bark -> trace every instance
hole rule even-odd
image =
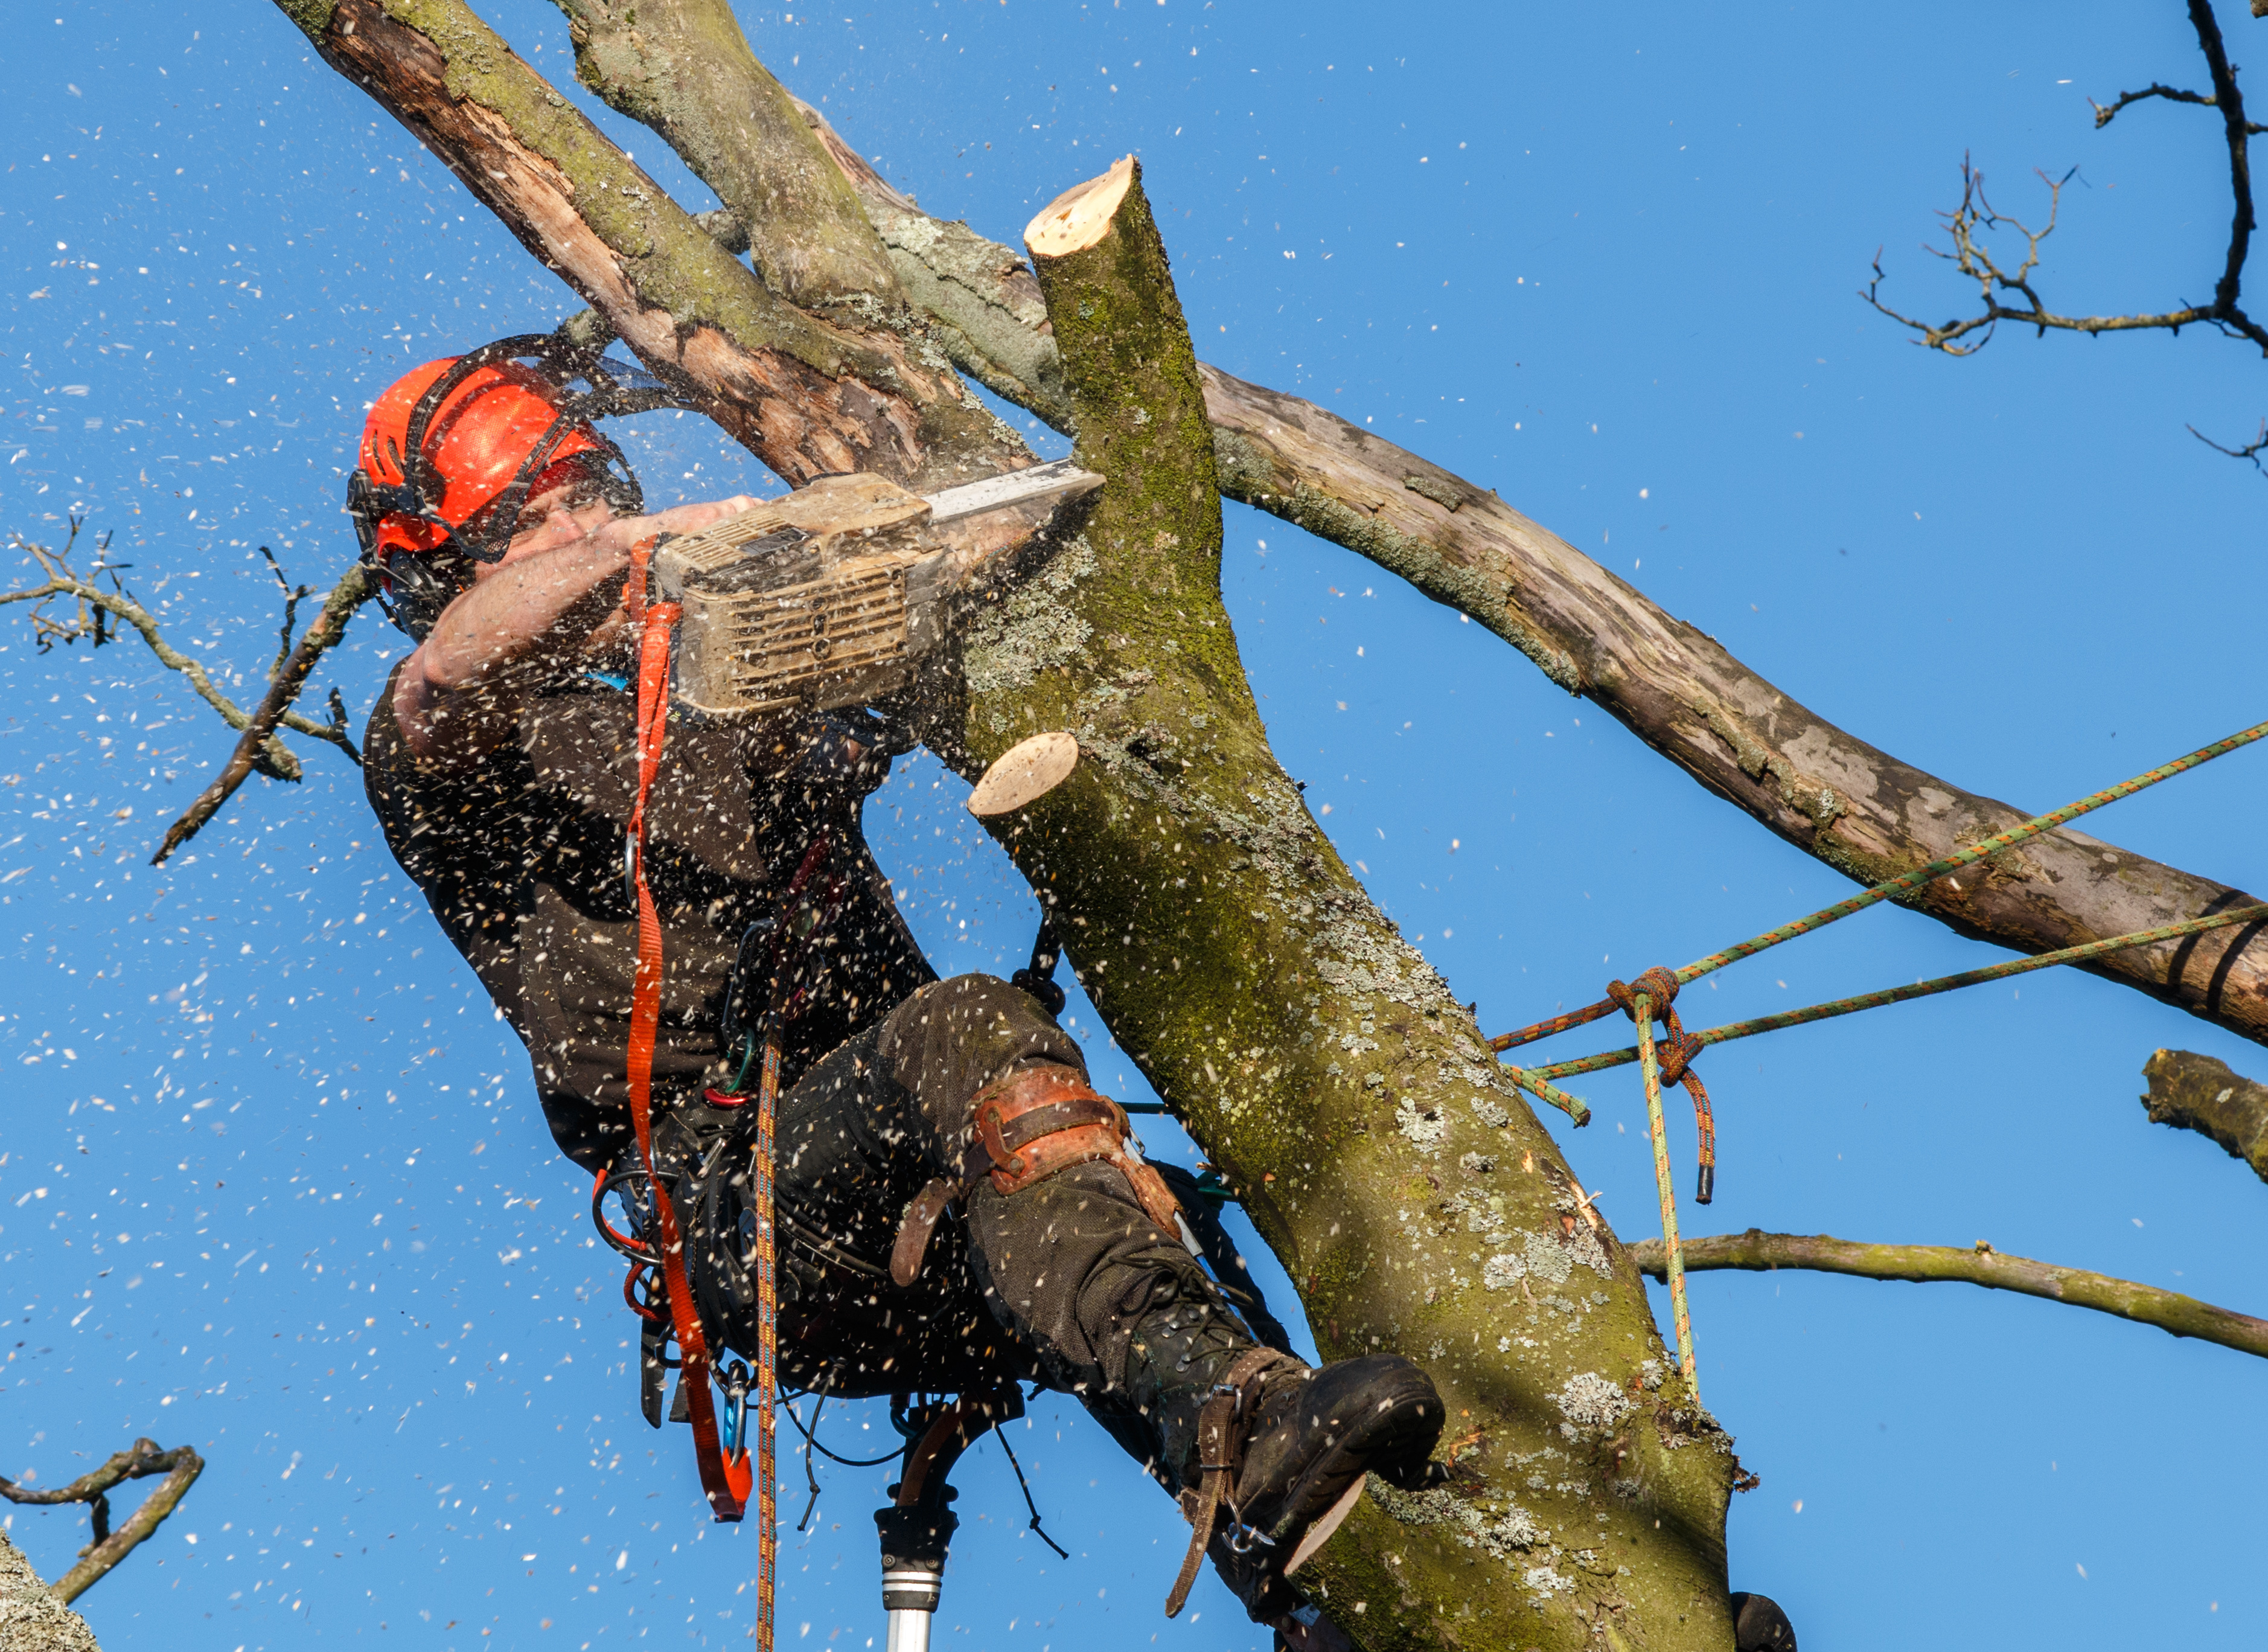
[[[1004,398],[1032,411],[1058,432],[1076,436],[1075,414],[1038,282],[1019,253],[976,233],[965,222],[939,220],[886,182],[826,122],[818,110],[799,100],[797,107],[851,185],[932,340],[959,369]]]
[[[2156,1287],[2001,1253],[1982,1241],[1971,1249],[1855,1243],[1822,1235],[1771,1234],[1752,1228],[1742,1234],[1684,1238],[1680,1249],[1685,1272],[1726,1269],[1765,1272],[1783,1268],[1827,1272],[1885,1280],[1912,1282],[1961,1282],[2028,1294],[2157,1326],[2177,1337],[2211,1341],[2258,1357],[2268,1358],[2268,1322]],[[1640,1270],[1656,1279],[1666,1277],[1667,1261],[1661,1241],[1647,1240],[1628,1248]]]
[[[1219,593],[1220,513],[1201,380],[1156,228],[1130,159],[1116,211],[1036,263],[1078,420],[1078,462],[1108,477],[1081,531],[969,635],[961,766],[973,771],[1036,732],[1071,730],[1083,759],[1068,779],[1024,809],[985,822],[1046,901],[1074,968],[1113,1031],[1222,1170],[1295,1280],[1326,1358],[1396,1348],[1424,1361],[1447,1400],[1456,1483],[1412,1498],[1378,1488],[1302,1576],[1334,1621],[1373,1652],[1418,1647],[1730,1647],[1723,1523],[1735,1465],[1727,1440],[1667,1361],[1635,1268],[1610,1233],[1582,1220],[1565,1165],[1443,983],[1375,908],[1323,836],[1268,746]]]
[[[2197,1053],[2160,1049],[2143,1068],[2150,1088],[2141,1099],[2151,1121],[2196,1132],[2217,1142],[2231,1155],[2245,1162],[2264,1181],[2268,1181],[2268,1087],[2242,1077],[2220,1060]]]
[[[891,333],[850,330],[794,306],[769,290],[459,0],[277,0],[331,65],[363,85],[496,213],[528,250],[573,286],[652,370],[701,396],[704,410],[784,479],[798,484],[821,475],[866,468],[924,491],[1030,462],[1027,450],[964,390],[946,363]]]
[[[758,274],[775,294],[800,307],[842,301],[895,306],[903,302],[895,275],[846,180],[802,119],[795,102],[756,59],[726,0],[554,0],[569,20],[580,81],[616,109],[653,128],[716,194],[744,229]]]
[[[0,1532],[0,1652],[100,1652],[94,1637],[79,1615],[56,1599],[4,1530]]]
[[[1361,555],[1503,637],[1569,692],[1589,698],[1712,793],[1863,885],[1890,879],[2036,814],[1975,794],[1867,745],[1798,704],[1717,644],[1484,489],[1314,405],[1202,366],[1221,491]],[[1980,877],[1939,881],[1906,902],[1970,937],[2032,954],[2147,929],[2253,902],[2242,890],[2139,857],[2077,831],[2063,830],[1996,858]],[[887,246],[907,290],[938,318],[937,343],[963,372],[1069,434],[1076,429],[1054,382],[1054,342],[1032,319],[1033,280],[1009,249],[928,216],[885,184],[838,137],[823,133]],[[2259,1043],[2268,1043],[2268,926],[2246,926],[2157,955],[2122,955],[2082,966]]]

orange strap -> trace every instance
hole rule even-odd
[[[672,631],[682,611],[676,603],[646,603],[644,595],[652,539],[635,548],[624,608],[643,626],[637,684],[637,799],[630,828],[637,908],[637,956],[627,1060],[628,1084],[635,1132],[652,1191],[670,1316],[681,1354],[681,1389],[687,1396],[699,1473],[715,1516],[719,1522],[740,1520],[753,1484],[751,1464],[745,1449],[728,1460],[722,1449],[713,1399],[709,1350],[691,1293],[681,1231],[664,1181],[654,1171],[651,1125],[652,1084],[664,962],[661,929],[644,863],[646,804],[666,740]]]

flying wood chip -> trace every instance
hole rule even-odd
[[[986,816],[1008,813],[1023,807],[1053,789],[1071,773],[1079,759],[1076,737],[1059,731],[1040,734],[1020,742],[990,764],[974,789],[967,806],[973,815]]]

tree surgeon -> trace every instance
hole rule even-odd
[[[708,1344],[754,1357],[747,1038],[752,999],[784,1009],[775,1205],[781,1383],[854,1398],[1033,1381],[1077,1398],[1181,1503],[1196,1530],[1172,1610],[1206,1551],[1257,1619],[1279,1619],[1299,1599],[1284,1580],[1347,1515],[1371,1471],[1410,1490],[1428,1483],[1444,1409],[1429,1378],[1402,1357],[1379,1354],[1314,1368],[1256,1339],[1195,1258],[1175,1196],[1129,1139],[1124,1113],[1090,1088],[1079,1048],[1031,992],[984,975],[939,980],[920,955],[859,835],[858,808],[904,746],[882,718],[788,717],[727,726],[674,714],[644,819],[643,858],[667,948],[652,1071],[656,1169],[688,1226],[683,1257]],[[637,408],[593,362],[524,364],[535,341],[516,338],[416,369],[386,391],[370,411],[348,507],[413,652],[396,667],[366,734],[368,793],[394,853],[526,1046],[554,1139],[577,1165],[636,1192],[626,1064],[638,926],[624,879],[625,837],[638,790],[630,660],[634,548],[660,534],[692,534],[755,505],[743,497],[645,513],[636,478],[592,417]],[[643,1367],[646,1417],[659,1426],[663,1345],[650,1329]]]

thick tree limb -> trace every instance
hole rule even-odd
[[[2175,1336],[2211,1341],[2254,1356],[2268,1358],[2268,1322],[2159,1288],[1999,1252],[1982,1241],[1972,1249],[1855,1243],[1823,1235],[1772,1234],[1752,1228],[1742,1234],[1683,1239],[1681,1249],[1685,1271],[1802,1269],[1905,1282],[1961,1282],[2019,1293],[2099,1311],[2162,1329]],[[1660,1240],[1647,1240],[1628,1247],[1639,1269],[1657,1280],[1665,1276],[1668,1263]]]
[[[1705,787],[1862,884],[1883,881],[2027,818],[2029,813],[1969,792],[1856,740],[1759,677],[1699,630],[1671,617],[1625,582],[1483,489],[1317,406],[1201,365],[1222,492],[1360,554],[1510,641],[1564,689],[1592,699]],[[2163,926],[2253,901],[2250,895],[2066,830],[1996,859],[1980,877],[1940,881],[1910,903],[1965,934],[2030,954]],[[1061,371],[1051,337],[1026,324],[1038,286],[1009,249],[921,214],[821,127],[919,302],[938,304],[949,351],[964,371],[1063,430],[1073,425],[1056,395],[1028,389]],[[2268,946],[2250,928],[2084,966],[2258,1042],[2268,1043]],[[1017,342],[988,367],[964,356],[990,352],[1004,335]]]
[[[756,270],[775,294],[800,307],[844,301],[872,306],[902,303],[895,273],[847,182],[800,117],[794,101],[754,55],[727,0],[554,0],[569,19],[580,81],[616,109],[654,129],[718,195],[746,231]]]
[[[209,821],[256,767],[260,753],[301,690],[317,660],[342,639],[353,613],[377,594],[377,581],[362,563],[352,564],[328,597],[320,614],[286,658],[279,659],[265,697],[250,719],[225,765],[183,815],[170,827],[150,864],[159,865]],[[342,726],[346,720],[335,702],[335,722]],[[288,645],[291,621],[287,612],[284,636]],[[359,763],[359,756],[350,743],[348,752]]]
[[[2150,1088],[2141,1099],[2151,1121],[2195,1132],[2217,1142],[2232,1156],[2246,1162],[2264,1181],[2268,1181],[2268,1087],[2239,1075],[2221,1061],[2203,1054],[2161,1049],[2151,1056],[2143,1071]]]
[[[76,1599],[147,1538],[177,1507],[203,1470],[203,1460],[189,1445],[162,1451],[152,1440],[141,1437],[129,1449],[113,1454],[102,1465],[64,1486],[33,1491],[0,1477],[0,1496],[18,1504],[53,1505],[77,1502],[91,1504],[92,1535],[77,1563],[50,1587],[55,1597],[65,1604]],[[166,1477],[117,1531],[110,1530],[107,1493],[122,1482],[161,1474]]]
[[[1219,595],[1220,509],[1203,387],[1153,219],[1130,159],[1035,219],[1029,239],[1076,412],[1079,462],[1108,478],[1081,531],[968,636],[964,770],[1044,729],[1075,733],[1081,761],[1067,780],[1020,811],[985,822],[1046,903],[1080,979],[1113,1031],[1226,1175],[1293,1278],[1327,1359],[1397,1347],[1425,1363],[1467,1442],[1454,1485],[1365,1503],[1302,1577],[1339,1625],[1370,1646],[1589,1648],[1608,1601],[1635,1646],[1717,1648],[1730,1643],[1722,1523],[1735,1468],[1726,1442],[1667,1361],[1637,1275],[1578,1213],[1572,1182],[1550,1139],[1494,1065],[1469,1014],[1373,905],[1321,831],[1269,747]],[[1510,1465],[1555,1450],[1553,1487],[1538,1491]],[[1556,1567],[1548,1600],[1531,1580]]]
[[[1022,445],[968,395],[944,361],[924,361],[894,333],[846,329],[786,302],[741,265],[459,0],[277,0],[331,65],[364,86],[538,257],[577,289],[651,369],[703,397],[703,409],[778,475],[794,483],[851,469],[870,469],[924,490],[1029,462]]]

